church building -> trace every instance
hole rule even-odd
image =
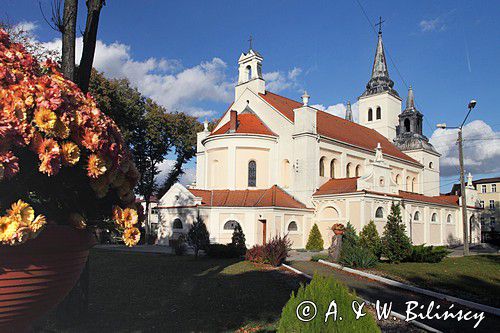
[[[196,182],[189,188],[177,183],[159,200],[155,208],[158,221],[158,244],[168,245],[169,241],[188,231],[193,221],[200,219],[206,223],[212,242],[230,243],[234,227],[239,224],[245,233],[247,246],[264,243],[274,236],[288,234],[296,249],[305,248],[312,225],[318,224],[327,248],[331,242],[333,224],[350,222],[358,232],[373,219],[381,235],[392,203],[400,204],[403,219],[408,234],[414,244],[443,245],[463,242],[459,196],[453,195],[440,195],[440,155],[422,132],[423,113],[416,109],[412,87],[408,91],[405,106],[389,75],[381,33],[379,34],[371,76],[359,98],[359,123],[354,122],[350,104],[348,104],[345,119],[317,109],[309,105],[310,96],[305,92],[301,102],[281,96],[267,90],[262,73],[263,56],[253,49],[241,54],[238,63],[239,76],[233,101],[211,132],[206,121],[204,130],[197,135]],[[467,189],[467,201],[472,243],[479,241],[480,233],[476,207],[477,195],[470,177]]]

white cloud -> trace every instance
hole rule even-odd
[[[13,26],[13,30],[18,32],[22,32],[31,33],[38,28],[38,24],[36,22],[28,21],[21,21]]]
[[[420,21],[419,26],[421,31],[424,32],[429,32],[439,30],[441,31],[446,29],[446,26],[442,20],[438,16],[437,18],[428,20],[424,20]]]
[[[326,107],[322,104],[311,105],[313,107],[323,111],[327,112],[345,119],[345,116],[347,107],[343,103],[339,103],[337,104],[331,105],[327,107]],[[351,105],[351,109],[353,113],[353,117],[355,122],[358,122],[359,116],[359,109],[358,102],[355,103]]]
[[[487,124],[480,120],[476,120],[464,126],[463,131],[464,161],[465,171],[473,174],[500,173],[500,166],[498,162],[500,159],[500,132],[496,132]],[[459,165],[457,139],[457,129],[436,129],[429,140],[442,156],[440,160],[441,168],[441,176],[445,177],[459,174]]]
[[[160,185],[163,183],[173,167],[175,163],[175,160],[167,159],[158,166],[160,173],[158,174],[156,182]],[[183,167],[184,175],[183,173],[179,179],[179,182],[184,185],[189,185],[193,183],[196,179],[196,171],[195,167],[189,167],[189,165],[184,165]]]
[[[299,87],[298,81],[298,77],[302,72],[302,68],[295,67],[286,73],[280,71],[276,71],[263,74],[263,77],[266,82],[266,89],[273,92],[277,93],[284,90],[289,89],[298,89]]]

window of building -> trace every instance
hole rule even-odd
[[[376,112],[376,118],[377,120],[381,119],[381,108],[379,107],[377,107]]]
[[[431,222],[437,222],[437,213],[433,213],[431,217]]]
[[[378,207],[375,214],[375,218],[383,218],[384,216],[383,208],[382,207]]]
[[[495,202],[494,200],[490,200],[489,203],[489,208],[492,210],[496,209],[495,208]]]
[[[226,222],[223,227],[224,230],[234,230],[235,228],[239,223],[237,221],[233,220],[230,220]]]
[[[410,121],[409,119],[405,119],[404,121],[404,125],[405,131],[406,133],[410,132]]]
[[[416,211],[414,215],[414,221],[419,221],[420,219],[420,215],[419,211]]]
[[[380,177],[379,182],[379,186],[383,187],[385,184],[385,182],[384,177]]]
[[[255,187],[256,185],[256,162],[253,160],[248,163],[248,187]]]
[[[482,199],[480,202],[480,208],[483,208],[484,210],[484,202]]]
[[[325,159],[326,159],[325,157],[321,157],[320,161],[319,162],[319,173],[320,177],[324,177],[325,173]]]
[[[492,184],[491,187],[491,192],[495,193],[496,191],[496,184]]]
[[[358,164],[355,169],[355,177],[360,177],[361,175],[361,166]]]
[[[158,208],[155,207],[151,209],[151,214],[154,215],[158,215]]]
[[[289,233],[291,231],[298,231],[298,227],[296,222],[295,221],[291,221],[288,225],[287,231],[288,229]]]
[[[350,171],[351,167],[351,163],[348,163],[346,167],[346,178],[350,178],[351,177],[351,173]]]
[[[416,178],[412,178],[411,191],[411,192],[415,192],[416,190]]]
[[[433,162],[429,162],[429,168],[432,169],[433,169]]]
[[[452,223],[452,216],[450,213],[447,217],[447,223]]]
[[[176,218],[173,222],[173,229],[183,229],[183,225],[181,220],[178,218]]]
[[[487,191],[487,186],[486,185],[482,185],[482,193],[486,193]]]
[[[247,81],[250,81],[252,78],[252,69],[250,65],[249,65],[246,67],[248,76],[247,79]]]
[[[336,163],[336,159],[332,159],[331,163],[330,164],[330,178],[334,179],[335,177],[335,171]]]
[[[373,119],[373,111],[370,107],[368,110],[368,121],[372,121]]]

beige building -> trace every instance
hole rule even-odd
[[[165,244],[177,234],[186,232],[195,219],[201,219],[206,223],[213,242],[226,243],[230,241],[235,224],[240,224],[246,236],[247,245],[261,244],[275,235],[288,234],[295,248],[304,248],[311,228],[317,223],[328,248],[333,233],[330,229],[333,224],[351,222],[358,231],[372,219],[382,233],[392,203],[401,203],[403,218],[413,243],[442,244],[458,243],[462,241],[462,226],[458,195],[439,195],[439,155],[422,132],[422,114],[415,107],[413,92],[410,88],[404,108],[388,72],[381,35],[379,35],[371,77],[359,100],[360,122],[354,122],[349,104],[345,119],[309,106],[309,96],[305,92],[300,102],[267,91],[262,74],[263,57],[253,49],[239,57],[239,77],[234,100],[212,131],[206,126],[198,135],[196,162],[196,183],[187,188],[177,183],[160,199],[156,208],[158,223],[158,244]],[[473,242],[479,241],[480,233],[475,206],[478,197],[471,184],[467,188]]]

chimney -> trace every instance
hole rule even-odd
[[[231,110],[230,113],[230,125],[229,132],[232,133],[236,132],[237,124],[237,111]]]

